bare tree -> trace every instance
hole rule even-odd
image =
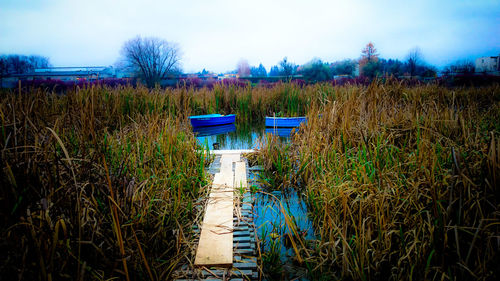
[[[51,65],[48,57],[41,56],[37,55],[31,55],[26,58],[28,62],[33,70],[37,68],[47,68]]]
[[[121,52],[124,59],[127,63],[136,68],[142,78],[148,87],[153,87],[157,83],[166,78],[169,74],[178,69],[180,61],[180,50],[177,44],[168,42],[168,41],[154,37],[148,37],[142,38],[139,36],[135,38],[127,41],[123,45]]]
[[[11,54],[9,55],[0,55],[0,89],[3,85],[3,78],[11,74],[19,74],[31,72],[38,68],[46,68],[51,66],[49,58],[37,55],[26,56],[24,55]]]
[[[463,60],[459,60],[445,67],[443,72],[447,75],[452,74],[473,74],[475,71],[475,63],[470,60],[467,59]]]
[[[250,67],[247,60],[243,59],[242,59],[238,62],[237,67],[238,75],[241,77],[248,77],[250,74]]]
[[[26,56],[24,55],[11,54],[9,55],[4,55],[0,56],[0,71],[3,73],[25,73],[33,71],[37,68],[46,68],[50,66],[49,58],[37,55]]]
[[[407,56],[407,66],[411,77],[415,76],[416,75],[418,66],[423,63],[422,62],[423,58],[422,59],[422,54],[419,48],[417,47],[416,47],[411,50],[410,51]]]

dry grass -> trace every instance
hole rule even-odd
[[[1,275],[9,280],[98,279],[117,277],[124,280],[153,279],[163,280],[168,277],[176,263],[184,258],[183,243],[189,236],[199,190],[205,188],[204,157],[195,152],[195,139],[186,127],[185,119],[171,117],[175,113],[164,109],[172,97],[139,89],[134,93],[131,88],[119,89],[92,88],[75,91],[61,97],[32,89],[29,93],[4,93],[0,100],[2,169],[1,214],[1,253],[2,258]]]
[[[125,87],[111,88],[104,87],[76,88],[60,96],[42,89],[26,88],[0,92],[0,114],[1,120],[0,143],[2,170],[0,198],[1,229],[0,251],[3,262],[0,268],[0,274],[9,279],[34,280],[73,279],[167,279],[178,264],[190,258],[191,225],[199,213],[200,202],[206,183],[205,167],[208,160],[196,152],[196,143],[187,120],[188,115],[211,113],[237,113],[239,123],[259,122],[267,112],[279,111],[289,114],[303,114],[308,103],[299,104],[301,87],[289,84],[281,84],[271,89],[218,85],[214,90],[185,88],[173,89],[154,89]]]
[[[321,239],[314,249],[302,249],[310,254],[305,263],[316,270],[310,274],[359,280],[414,279],[452,280],[457,279],[495,279],[499,276],[498,264],[500,260],[499,223],[500,127],[500,87],[448,89],[433,85],[409,87],[396,83],[374,84],[367,87],[341,87],[330,90],[323,104],[315,103],[308,115],[309,121],[290,147],[283,146],[279,142],[267,141],[268,146],[261,150],[260,161],[266,169],[266,175],[280,188],[294,184],[306,194],[317,231]]]
[[[201,89],[91,88],[74,90],[59,96],[35,88],[0,93],[0,149],[1,153],[0,228],[0,275],[6,279],[39,280],[167,279],[178,264],[190,258],[191,225],[199,215],[200,199],[206,192],[205,158],[196,152],[196,144],[186,119],[188,115],[211,113],[236,113],[240,124],[262,122],[264,115],[309,116],[309,123],[290,146],[283,146],[277,140],[269,139],[260,159],[272,184],[280,188],[295,184],[306,194],[320,239],[315,248],[305,247],[297,239],[296,250],[315,277],[357,279],[494,279],[498,274],[499,253],[498,189],[500,154],[500,92],[499,87],[449,89],[433,85],[412,87],[390,82],[367,87],[357,86],[334,87],[325,83],[303,87],[284,83],[272,88],[254,87],[216,86],[213,90]]]

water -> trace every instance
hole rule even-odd
[[[307,212],[307,207],[295,190],[289,190],[285,192],[279,191],[273,191],[268,194],[259,192],[256,196],[256,200],[255,207],[257,214],[255,222],[260,236],[269,240],[278,238],[283,239],[288,238],[283,236],[290,234],[290,230],[285,223],[285,219],[283,211],[287,212],[291,219],[295,224],[299,235],[307,240],[311,240],[315,239],[314,231],[311,222],[308,217]],[[281,259],[284,263],[289,257],[294,256],[293,250],[282,243],[281,252]],[[277,200],[281,201],[282,207]]]
[[[296,263],[296,255],[290,240],[290,235],[294,237],[292,231],[286,223],[284,211],[295,224],[297,233],[305,244],[316,239],[312,223],[308,217],[307,206],[295,189],[290,188],[285,191],[279,191],[259,192],[255,194],[256,199],[254,204],[255,216],[254,222],[257,228],[256,230],[261,243],[261,249],[264,254],[265,272],[268,278],[273,279],[285,279],[289,280],[297,278],[301,280],[305,280],[306,269]],[[297,238],[294,238],[295,243],[300,247],[300,243]],[[255,175],[251,174],[249,179],[256,179]]]
[[[296,225],[298,234],[304,243],[316,239],[312,225],[308,217],[306,204],[295,190],[289,188],[287,191],[257,192],[254,206],[256,211],[254,222],[257,228],[257,233],[261,241],[261,248],[263,253],[265,266],[264,270],[268,280],[281,279],[289,280],[297,278],[304,280],[306,269],[295,263],[295,254],[289,238],[292,234],[285,222],[284,211]],[[218,144],[218,149],[258,149],[266,134],[273,134],[277,136],[285,143],[290,142],[290,136],[298,130],[297,128],[268,128],[261,126],[250,126],[230,124],[226,125],[195,128],[193,130],[200,145],[214,149],[214,144]],[[250,173],[250,181],[258,184],[255,173]],[[294,242],[300,243],[295,237]]]
[[[267,133],[275,134],[280,137],[283,141],[288,142],[292,133],[298,129],[288,128],[266,128],[262,126],[255,126],[228,124],[229,125],[224,125],[205,127],[194,128],[193,131],[195,134],[200,145],[214,149],[214,144],[218,144],[218,149],[258,149],[260,145],[258,140]]]

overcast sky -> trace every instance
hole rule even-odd
[[[365,0],[336,1],[302,0],[254,0],[250,1],[200,0],[155,1],[101,0],[0,0],[0,53],[38,54],[49,57],[54,66],[85,66],[112,65],[118,60],[123,42],[138,35],[159,37],[180,44],[183,70],[187,72],[197,72],[204,68],[217,72],[224,72],[235,68],[240,59],[247,59],[250,65],[262,63],[268,70],[285,56],[297,64],[303,64],[316,57],[329,62],[347,58],[358,59],[362,48],[371,40],[382,57],[404,59],[411,48],[419,47],[428,63],[441,67],[458,59],[473,59],[479,56],[496,55],[500,54],[500,0],[476,1],[446,0],[383,1]]]

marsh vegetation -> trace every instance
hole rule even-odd
[[[283,145],[272,137],[258,156],[258,163],[264,166],[264,177],[270,186],[280,189],[294,187],[305,195],[316,232],[320,238],[315,245],[299,247],[296,258],[309,265],[311,278],[371,280],[402,279],[416,280],[495,279],[499,273],[495,265],[499,260],[499,163],[500,96],[498,87],[449,89],[433,85],[409,87],[396,83],[373,83],[367,87],[321,88],[315,95],[323,95],[323,103],[313,103],[308,113],[308,123],[289,145]],[[297,245],[304,245],[301,235],[293,235]]]
[[[268,191],[293,189],[304,197],[317,240],[304,241],[300,235],[288,232],[297,264],[307,269],[305,273],[308,278],[371,280],[386,279],[495,279],[499,274],[499,252],[500,98],[500,86],[451,88],[435,85],[406,85],[399,81],[373,82],[368,86],[356,85],[334,86],[327,83],[302,86],[291,83],[279,83],[273,87],[217,85],[212,89],[177,88],[169,89],[119,86],[114,88],[97,86],[71,89],[61,96],[39,88],[24,88],[0,93],[1,211],[0,274],[8,279],[41,280],[168,279],[175,267],[193,257],[189,243],[193,236],[192,225],[202,211],[201,199],[206,195],[209,179],[204,169],[210,160],[197,150],[198,145],[189,125],[188,116],[212,113],[237,113],[237,124],[263,123],[264,116],[278,113],[284,116],[308,116],[308,124],[286,144],[267,134],[264,146],[250,160],[263,167],[262,181]],[[274,259],[277,264],[265,266],[280,271],[280,260]],[[294,220],[286,220],[292,230]]]

